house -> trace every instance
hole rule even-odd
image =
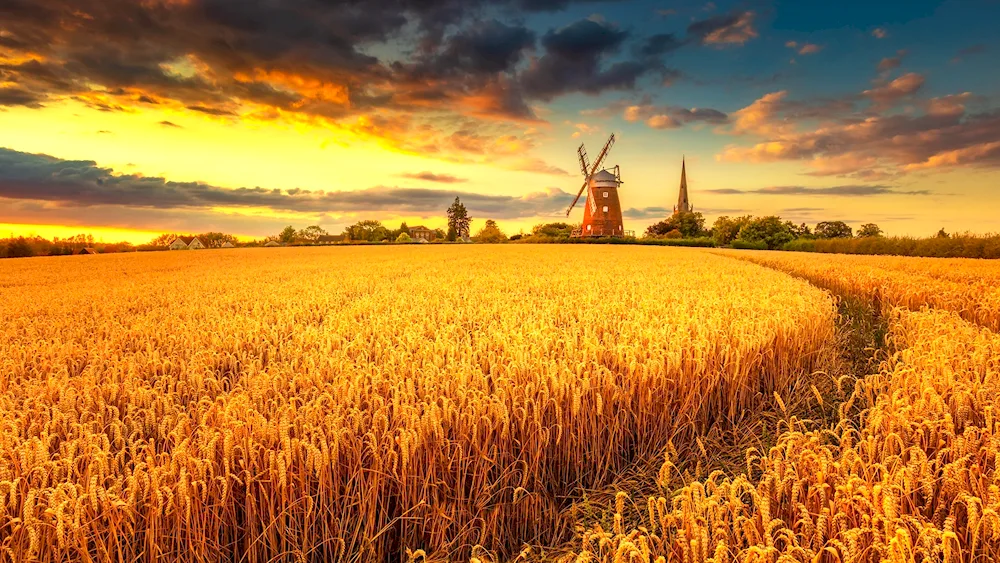
[[[409,235],[413,241],[422,241],[427,242],[433,240],[435,236],[435,232],[434,231],[423,226],[417,226],[409,228]]]
[[[282,246],[281,244],[276,241],[272,240],[264,244],[264,247],[277,247]]]
[[[223,248],[235,248],[235,247],[232,243],[227,241],[220,247]]]
[[[76,254],[83,255],[95,255],[99,253],[93,248],[87,247],[79,250]]]
[[[196,249],[203,249],[207,247],[196,237],[178,237],[168,246],[169,250]]]
[[[338,243],[347,241],[347,235],[322,235],[317,239],[316,243],[322,245]]]

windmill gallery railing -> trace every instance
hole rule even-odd
[[[583,232],[582,228],[575,228],[571,233],[571,237],[575,238],[592,237],[635,237],[635,231],[629,230],[615,232],[614,230],[607,230],[607,232],[603,229],[594,229],[586,233]]]

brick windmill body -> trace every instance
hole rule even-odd
[[[573,237],[620,237],[633,234],[624,230],[622,211],[618,191],[621,182],[619,166],[610,169],[599,169],[615,141],[615,137],[612,133],[596,161],[590,166],[584,145],[578,148],[581,170],[584,176],[584,182],[574,200],[567,210],[568,217],[584,190],[588,191],[582,227],[573,231]]]

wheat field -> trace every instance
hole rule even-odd
[[[524,545],[556,545],[575,541],[581,521],[572,507],[586,491],[609,487],[638,460],[662,457],[663,447],[691,443],[711,428],[738,425],[773,397],[778,401],[828,362],[836,328],[836,299],[821,289],[772,269],[703,252],[664,248],[523,246],[266,249],[117,255],[2,261],[0,269],[0,557],[15,561],[395,561],[409,559],[468,560],[484,552],[513,558]]]
[[[577,542],[571,561],[742,562],[911,562],[915,561],[982,562],[1000,560],[1000,379],[1000,336],[988,327],[996,327],[998,309],[990,302],[993,287],[979,282],[1000,276],[1000,264],[970,260],[911,259],[754,252],[725,252],[728,257],[769,265],[850,297],[868,299],[874,312],[884,316],[889,328],[885,354],[876,373],[858,375],[835,423],[827,426],[787,414],[774,447],[747,450],[745,471],[711,473],[707,478],[679,480],[670,473],[678,460],[668,457],[655,484],[660,492],[642,497],[620,489],[605,519],[590,523]]]

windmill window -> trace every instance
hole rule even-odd
[[[588,225],[587,228],[588,231],[591,231],[592,227],[591,225]]]
[[[603,191],[603,197],[605,197],[605,198],[609,197],[609,193],[605,191],[604,193]]]
[[[609,207],[607,206],[603,206],[603,212],[607,213],[609,211]]]

